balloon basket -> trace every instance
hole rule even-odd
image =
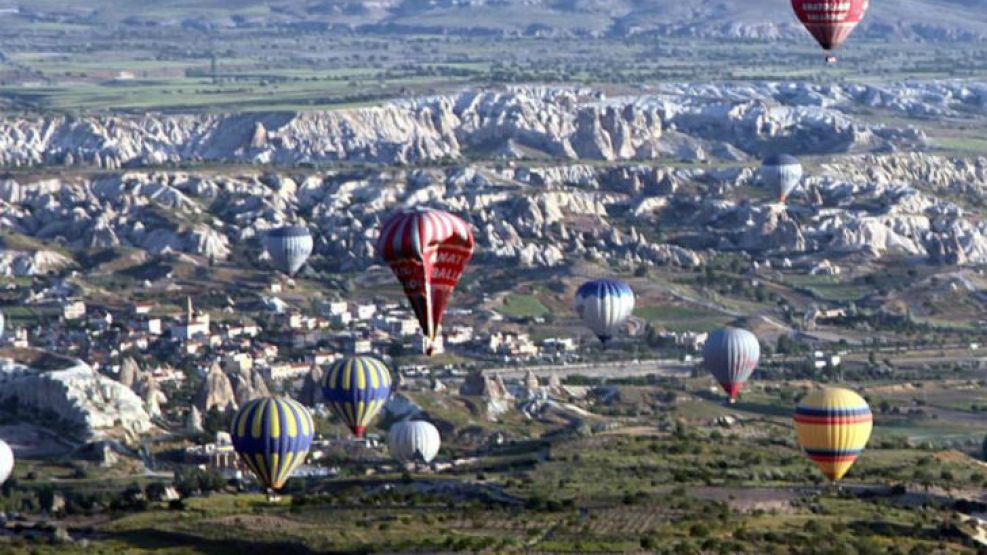
[[[266,493],[267,503],[272,504],[279,503],[281,500],[281,496],[277,494],[274,490],[268,490]]]

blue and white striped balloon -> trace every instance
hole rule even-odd
[[[791,155],[784,154],[780,155],[774,155],[764,160],[761,170],[761,178],[764,183],[775,190],[780,202],[784,203],[801,181],[803,174],[803,168],[798,159]]]
[[[631,315],[634,309],[634,295],[629,285],[624,281],[615,279],[599,279],[584,283],[577,291],[575,307],[577,313],[582,320],[598,337],[605,344],[614,336],[620,326],[624,324]]]
[[[306,227],[298,226],[284,226],[269,231],[264,237],[264,247],[270,255],[276,268],[289,275],[294,275],[304,264],[312,253],[314,244],[312,236]]]

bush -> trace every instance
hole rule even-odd
[[[183,497],[187,497],[196,495],[203,493],[221,490],[226,485],[226,480],[223,476],[216,472],[194,468],[182,468],[175,472],[174,484],[179,493]]]
[[[710,530],[706,524],[698,523],[691,526],[689,530],[689,534],[693,537],[704,538],[708,537],[710,534]]]

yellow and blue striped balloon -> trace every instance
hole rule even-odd
[[[260,483],[269,489],[280,489],[298,466],[304,461],[313,440],[314,428],[312,417],[306,408],[294,400],[270,397],[256,399],[244,404],[233,418],[231,429],[232,442],[235,450],[246,465],[255,475]]]
[[[389,398],[391,387],[391,373],[383,362],[371,357],[358,356],[345,358],[335,361],[324,375],[322,386],[323,396],[334,413],[344,421],[357,438],[362,437],[365,430]]]
[[[839,480],[844,476],[864,449],[872,432],[873,418],[870,408],[863,398],[851,390],[839,388],[825,388],[808,394],[797,407],[794,416],[795,427],[799,444],[824,475],[831,480]]]

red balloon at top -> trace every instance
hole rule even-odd
[[[393,215],[383,223],[377,245],[378,252],[388,263],[403,286],[427,340],[426,354],[431,355],[435,339],[445,311],[455,287],[472,256],[474,248],[474,237],[468,224],[458,217],[443,211],[427,208],[418,207],[403,210]]]
[[[848,38],[856,26],[863,18],[868,7],[868,0],[792,0],[792,5],[798,18],[825,50],[830,50],[838,47]]]

